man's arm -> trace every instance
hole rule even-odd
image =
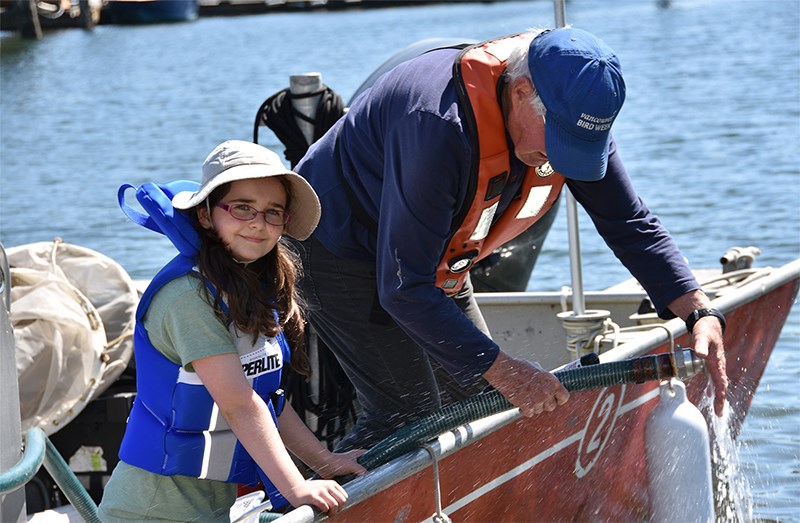
[[[599,233],[615,255],[641,284],[652,301],[660,317],[669,320],[672,316],[668,305],[684,294],[701,289],[673,238],[656,215],[651,212],[635,190],[613,141],[610,148],[607,174],[603,179],[595,182],[567,182],[577,201],[584,207]]]
[[[604,179],[596,182],[569,182],[577,200],[584,206],[599,232],[614,253],[645,289],[662,318],[671,318],[673,314],[685,320],[694,310],[710,307],[710,300],[705,295],[668,231],[647,207],[635,191],[621,159],[612,140],[607,173]],[[721,416],[727,389],[727,381],[721,323],[716,317],[708,316],[698,320],[690,334],[695,352],[707,361],[707,367],[715,388],[715,412]]]
[[[386,137],[383,191],[376,249],[376,277],[380,304],[405,332],[445,368],[457,380],[464,385],[473,383],[490,367],[496,356],[497,346],[459,308],[457,304],[436,286],[436,267],[449,239],[454,218],[464,198],[470,154],[468,141],[456,123],[425,112],[414,112],[393,123],[392,132]]]

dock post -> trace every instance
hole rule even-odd
[[[87,30],[93,30],[96,24],[96,19],[94,11],[93,13],[93,8],[90,4],[89,0],[79,0],[79,14],[80,26]],[[99,20],[99,15],[97,17]]]
[[[17,0],[17,8],[18,26],[21,37],[27,39],[42,39],[42,31],[36,4],[36,0]]]
[[[27,39],[42,39],[42,31],[36,4],[36,0],[18,0],[17,16],[19,21],[18,25],[21,37]]]

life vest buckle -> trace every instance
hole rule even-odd
[[[508,171],[505,171],[493,177],[489,180],[487,189],[485,197],[485,201],[489,201],[501,195],[505,187],[508,175]]]
[[[279,388],[273,392],[272,391],[269,395],[273,408],[275,412],[276,416],[280,416],[284,407],[285,401],[285,395],[284,390]]]

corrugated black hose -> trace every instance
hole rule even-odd
[[[369,470],[373,469],[415,449],[421,444],[453,428],[490,415],[514,408],[498,391],[493,390],[445,407],[436,412],[409,424],[401,428],[374,446],[358,459],[359,463]],[[606,363],[586,364],[574,369],[554,371],[554,374],[568,391],[572,392],[627,383],[638,383],[672,377],[677,375],[671,352]],[[354,477],[340,478],[342,483]]]

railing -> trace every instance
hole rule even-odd
[[[0,495],[17,490],[30,481],[43,464],[57,485],[82,518],[88,523],[100,523],[97,513],[97,506],[49,439],[40,428],[34,427],[27,431],[25,439],[25,449],[21,458],[18,463],[0,475]]]

